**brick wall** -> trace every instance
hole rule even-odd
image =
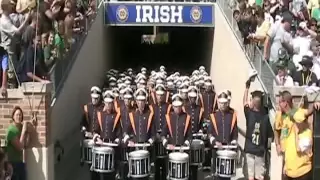
[[[24,115],[24,120],[29,122],[28,129],[30,136],[30,142],[29,147],[47,147],[50,143],[50,127],[50,111],[49,109],[51,101],[51,84],[33,83],[25,83],[18,89],[9,89],[7,98],[0,96],[0,135],[2,146],[4,142],[6,130],[10,123],[12,111],[15,106],[19,106],[22,108]],[[37,119],[36,125],[32,125],[32,116],[35,112]]]

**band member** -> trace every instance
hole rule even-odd
[[[104,94],[104,101],[105,105],[102,111],[97,112],[97,117],[99,126],[96,126],[95,130],[94,131],[93,141],[98,144],[104,142],[110,142],[118,144],[120,141],[119,139],[121,136],[120,121],[119,123],[120,117],[120,111],[117,110],[115,106],[114,100],[114,96],[112,92],[113,91],[106,91]],[[116,175],[113,173],[98,173],[98,179],[101,180],[105,180],[109,179],[114,180]],[[116,153],[116,160],[118,160],[119,154]]]
[[[244,94],[243,100],[244,108],[244,112],[246,119],[246,127],[247,127],[246,131],[247,135],[245,141],[245,145],[244,150],[246,154],[248,180],[263,180],[265,175],[265,158],[264,156],[267,150],[268,146],[268,138],[272,138],[273,132],[269,119],[269,117],[267,109],[263,107],[263,92],[258,90],[251,92],[252,97],[252,101],[249,102],[248,94],[250,86],[251,80],[249,79],[246,83],[246,88]]]
[[[163,145],[169,149],[175,148],[173,147],[175,146],[190,146],[190,142],[192,138],[191,123],[191,118],[188,114],[184,112],[182,108],[183,102],[182,98],[179,94],[175,94],[172,98],[172,103],[173,111],[168,111],[168,113],[166,116],[166,124],[161,134],[162,140]],[[170,105],[167,109],[171,109]]]
[[[191,118],[191,124],[192,134],[200,132],[198,131],[202,132],[201,127],[202,129],[202,124],[203,108],[199,105],[198,101],[199,97],[198,95],[198,91],[197,87],[193,86],[190,86],[188,90],[190,91],[188,93],[189,103],[184,106],[185,112],[189,114]]]
[[[107,91],[105,92],[104,101],[105,105],[102,111],[97,112],[97,117],[99,126],[95,127],[93,140],[99,142],[114,142],[119,143],[119,137],[121,137],[120,118],[120,112],[114,105],[114,96],[112,92],[113,91]]]
[[[84,116],[81,122],[82,131],[84,134],[84,138],[89,139],[87,138],[91,138],[95,128],[99,126],[97,118],[97,112],[102,110],[104,106],[101,99],[101,90],[98,86],[93,86],[91,89],[91,100],[88,104],[84,105]],[[91,180],[97,180],[98,178],[98,173],[91,171],[90,170],[90,174]],[[81,163],[83,163],[83,155],[81,150]],[[90,163],[88,166],[88,170],[90,169],[91,165]],[[81,147],[82,145],[82,139],[81,141]]]
[[[218,96],[218,110],[210,115],[211,122],[209,129],[210,144],[213,146],[216,146],[221,149],[222,145],[237,145],[238,132],[237,121],[237,117],[236,112],[232,109],[229,108],[228,104],[228,96],[226,92],[221,92]],[[215,156],[213,159],[213,165],[214,167],[216,163],[215,160]],[[231,178],[224,178],[218,177],[219,179],[228,180]]]
[[[129,113],[129,117],[131,126],[128,130],[128,134],[123,138],[125,142],[129,140],[130,137],[130,139],[129,143],[131,144],[136,143],[145,143],[147,142],[151,144],[154,142],[153,136],[155,131],[154,128],[153,123],[154,113],[153,109],[151,105],[147,106],[146,103],[147,97],[147,93],[145,89],[141,88],[137,90],[135,96],[137,105],[137,109],[134,111]]]
[[[94,85],[91,89],[91,102],[87,103],[89,104],[84,105],[84,118],[83,118],[81,123],[82,131],[89,132],[91,132],[92,133],[94,129],[97,124],[97,111],[99,111],[103,109],[104,104],[102,103],[101,96],[101,90],[99,87],[95,86]]]
[[[131,88],[130,87],[126,87],[128,88],[123,89],[122,94],[123,92],[123,99],[124,100],[120,101],[119,106],[121,116],[120,117],[120,123],[121,127],[122,137],[124,137],[129,134],[128,129],[132,127],[131,126],[129,115],[129,113],[133,112],[135,109],[133,99],[133,92]],[[127,178],[128,170],[128,164],[126,154],[127,154],[126,150],[127,150],[124,144],[120,144],[121,146],[120,152],[121,151],[120,161],[119,166],[120,164],[119,173],[120,179],[122,180],[129,179]]]
[[[166,115],[169,104],[166,101],[166,90],[163,84],[158,84],[155,89],[156,95],[156,104],[153,104],[154,114],[154,124],[156,131],[155,152],[156,157],[155,166],[155,179],[158,180],[165,180],[166,178],[166,169],[167,171],[166,164],[166,158],[165,154],[162,154],[165,152],[164,149],[163,145],[162,145],[160,136],[165,124],[166,124]]]
[[[206,80],[204,84],[204,88],[205,88],[203,93],[201,94],[200,99],[202,106],[204,109],[203,117],[207,119],[210,119],[210,114],[212,114],[216,108],[217,105],[216,94],[214,91],[214,89],[212,83],[209,82],[211,81]]]

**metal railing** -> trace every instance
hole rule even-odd
[[[85,40],[93,22],[94,22],[96,15],[90,15],[92,16],[84,18],[84,23],[82,32],[73,35],[74,44],[73,42],[68,52],[63,55],[61,59],[56,60],[56,62],[54,66],[49,73],[50,77],[51,82],[52,80],[53,86],[52,99],[56,98],[59,93],[63,87],[64,82],[66,79],[72,66],[75,61],[80,50]]]
[[[238,27],[237,21],[233,18],[234,4],[235,0],[216,0],[216,1],[224,15],[240,44],[248,59],[250,64],[251,64],[252,68],[256,69],[258,73],[259,80],[262,84],[264,92],[269,95],[272,105],[275,109],[275,95],[273,91],[273,84],[275,79],[275,75],[272,69],[269,64],[264,61],[263,54],[261,50],[257,45],[256,43],[253,43],[246,45],[243,42],[243,38],[240,31]]]

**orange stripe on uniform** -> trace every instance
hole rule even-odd
[[[216,105],[217,101],[217,97],[216,93],[214,98],[213,102],[214,100],[213,105],[213,113],[215,110]]]
[[[101,131],[103,130],[102,123],[102,115],[100,111],[98,111],[97,114],[98,121]]]
[[[233,111],[233,115],[232,120],[230,133],[232,133],[232,131],[236,123],[237,119],[237,115],[235,111]]]
[[[185,136],[190,122],[190,118],[191,119],[189,115],[187,115],[186,120],[185,128],[184,130],[184,134]]]
[[[200,108],[199,119],[199,123],[202,121],[200,121],[202,118],[202,116],[204,112],[204,108],[202,107]]]
[[[169,103],[167,110],[167,114],[170,114],[172,105],[170,104]]]
[[[87,123],[89,121],[88,108],[88,106],[86,105],[84,105],[84,112],[86,117]]]
[[[170,92],[167,91],[166,94],[166,101],[168,104],[170,96]]]
[[[217,135],[218,135],[218,131],[217,124],[215,117],[216,116],[212,113],[210,114],[211,120],[213,125]]]
[[[182,111],[186,113],[186,111],[185,106],[182,106]]]
[[[204,103],[202,94],[199,94],[199,95],[201,106],[202,107],[204,108]]]
[[[150,128],[154,113],[153,108],[151,105],[149,105],[150,113],[148,118],[147,131],[148,132]]]
[[[129,114],[129,117],[131,124],[132,127],[135,135],[136,135],[136,131],[135,126],[133,114],[131,111]]]
[[[117,108],[116,113],[117,111],[117,113],[116,117],[114,121],[113,131],[114,131],[117,125],[120,118],[121,113],[120,112],[120,108]]]
[[[171,123],[170,114],[167,114],[165,115],[166,117],[167,124],[171,137],[173,137],[172,128],[171,127]]]

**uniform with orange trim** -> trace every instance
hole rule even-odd
[[[123,90],[123,100],[119,101],[119,110],[121,115],[120,118],[120,123],[123,135],[124,137],[127,133],[128,135],[128,130],[131,126],[130,122],[129,113],[134,111],[135,109],[133,102],[133,92],[131,88],[128,87]]]
[[[210,142],[212,145],[227,144],[237,144],[238,134],[237,119],[237,115],[235,111],[229,107],[229,105],[228,96],[226,92],[221,92],[223,93],[219,93],[218,97],[219,109],[214,113],[210,114],[211,123],[209,127],[209,130]]]
[[[107,142],[114,142],[119,143],[119,140],[121,136],[120,119],[120,113],[114,105],[114,96],[112,92],[113,91],[106,91],[104,95],[104,100],[105,106],[103,110],[97,113],[97,117],[99,125],[95,130],[94,132],[99,135],[101,140]]]
[[[189,102],[188,104],[184,106],[185,112],[189,114],[191,118],[191,125],[192,133],[197,133],[202,129],[203,115],[204,110],[197,102],[197,101],[199,97],[198,91],[199,92],[198,88],[195,86],[190,86],[188,90],[189,91],[188,94]]]
[[[147,97],[147,93],[145,89],[144,88],[140,88],[136,90],[135,97],[137,104],[138,108],[134,111],[129,113],[130,125],[132,125],[128,129],[128,133],[124,138],[125,142],[129,140],[129,139],[135,143],[144,143],[148,142],[151,144],[153,143],[154,139],[153,137],[155,132],[153,122],[154,117],[154,113],[153,109],[151,105],[147,106],[146,103]]]
[[[166,116],[166,124],[164,129],[162,133],[161,132],[162,142],[165,147],[169,144],[176,146],[185,146],[183,145],[189,146],[192,138],[191,123],[191,119],[189,115],[182,110],[182,98],[179,94],[175,94],[172,98],[172,105],[173,111],[170,111]],[[169,110],[171,107],[170,105]]]
[[[104,105],[101,100],[101,90],[99,87],[95,86],[94,85],[91,89],[91,102],[87,103],[83,108],[84,112],[83,118],[81,122],[82,131],[87,132],[91,132],[87,134],[94,133],[94,129],[95,129],[100,126],[99,125],[98,121],[97,112],[101,111],[103,109]],[[98,179],[99,174],[97,172],[91,171],[90,170],[90,174],[91,180],[95,180]],[[88,136],[84,138],[93,138],[90,136]],[[91,165],[89,165],[88,170],[89,170]],[[83,133],[86,134],[83,136],[86,136],[87,133]],[[83,154],[80,155],[83,156]]]
[[[217,108],[217,102],[216,93],[215,93],[213,85],[211,81],[210,77],[206,77],[208,78],[204,78],[204,91],[201,93],[200,98],[200,102],[203,108],[204,108],[203,117],[207,119],[210,119],[210,114],[214,112]]]
[[[91,102],[88,103],[84,105],[83,109],[84,113],[81,123],[82,130],[90,132],[93,132],[94,128],[98,125],[97,120],[97,111],[99,111],[103,109],[104,105],[101,101],[101,90],[99,87],[95,86],[94,85],[91,89]]]

